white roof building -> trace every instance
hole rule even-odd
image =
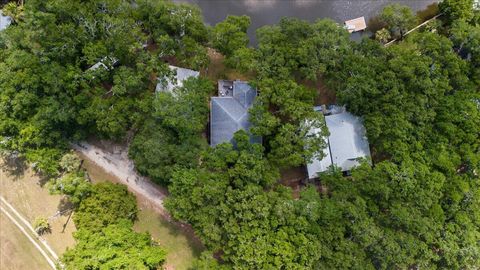
[[[354,19],[345,21],[345,26],[347,30],[351,33],[359,31],[365,30],[367,26],[364,17],[360,17]]]
[[[156,86],[156,90],[157,92],[162,91],[172,92],[174,88],[183,86],[183,81],[191,77],[197,78],[201,74],[197,71],[196,71],[184,68],[169,65],[170,70],[175,71],[175,79],[173,80],[168,79],[170,78],[164,78],[162,79],[158,78],[158,82]]]
[[[105,69],[105,70],[109,70],[116,66],[117,65],[119,60],[114,57],[111,57],[107,56],[103,58],[100,61],[93,65],[89,68],[87,70],[91,71],[96,70],[101,67]]]
[[[360,118],[345,111],[341,112],[325,116],[325,122],[330,134],[326,140],[328,148],[324,149],[325,156],[322,160],[315,159],[307,165],[308,174],[310,179],[316,178],[320,172],[327,171],[332,164],[338,167],[343,171],[348,171],[359,164],[359,159],[364,158],[370,158],[370,151],[365,129]],[[318,132],[318,130],[314,130],[311,132]]]
[[[11,18],[8,16],[4,16],[1,10],[0,11],[0,31],[1,31],[7,28],[11,23]]]

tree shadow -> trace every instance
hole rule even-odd
[[[173,236],[184,235],[187,241],[189,247],[191,247],[193,252],[194,257],[199,257],[205,249],[205,247],[199,238],[195,234],[192,227],[188,224],[187,224],[172,220],[170,221],[160,216],[158,218],[161,225],[168,229],[168,234]]]
[[[41,229],[42,230],[36,230],[36,233],[40,236],[42,236],[46,234],[51,234],[52,232],[52,230],[50,226],[49,227]]]
[[[59,215],[63,216],[67,216],[69,215],[72,210],[73,212],[74,207],[73,202],[72,204],[68,198],[69,197],[63,196],[60,201],[57,207],[57,212],[58,210]]]
[[[440,12],[438,5],[438,3],[433,3],[429,5],[424,9],[423,10],[419,10],[416,14],[418,18],[420,18],[421,23],[422,22],[432,18]]]
[[[13,153],[11,154],[3,155],[0,157],[2,160],[2,164],[0,165],[0,169],[7,173],[8,175],[12,177],[15,181],[19,179],[23,176],[25,172],[28,168],[28,164],[26,161],[26,159],[18,155],[18,153]]]
[[[367,30],[373,33],[374,34],[379,30],[387,26],[381,21],[381,20],[379,16],[375,16],[375,17],[370,18],[367,24]]]
[[[37,182],[40,186],[41,187],[43,188],[46,184],[47,183],[50,181],[51,177],[44,175],[41,173],[36,173],[36,174],[39,178]]]

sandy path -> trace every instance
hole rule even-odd
[[[163,205],[163,199],[167,197],[167,192],[153,183],[146,177],[139,175],[136,171],[134,167],[133,161],[128,158],[128,149],[124,146],[115,146],[114,151],[113,152],[86,142],[79,142],[81,143],[72,144],[72,147],[97,165],[102,168],[108,173],[118,178],[119,182],[127,186],[129,190],[137,196],[141,196],[147,200],[164,215],[168,217],[168,214]]]

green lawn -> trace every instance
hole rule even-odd
[[[147,208],[143,208],[139,213],[137,222],[136,222],[134,227],[136,231],[142,232],[149,231],[153,238],[160,242],[161,246],[165,248],[167,252],[167,269],[176,269],[178,270],[189,269],[192,265],[193,260],[199,256],[203,248],[199,242],[195,240],[187,233],[178,228],[178,226],[167,221],[151,209]]]

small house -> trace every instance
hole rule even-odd
[[[213,147],[224,142],[231,142],[235,132],[241,129],[249,132],[250,126],[249,115],[248,110],[252,107],[257,94],[257,90],[250,86],[248,82],[236,80],[237,81],[222,81],[224,80],[218,82],[218,97],[212,97],[211,102],[210,129],[210,145]],[[251,135],[249,140],[253,143],[261,143],[261,138]]]
[[[324,112],[326,125],[330,135],[325,138],[327,146],[324,150],[324,156],[321,160],[315,159],[307,165],[309,179],[313,179],[318,177],[318,173],[324,172],[328,170],[334,165],[346,173],[354,167],[359,165],[359,160],[365,158],[369,159],[371,155],[365,129],[360,118],[349,113],[341,107],[333,106],[328,112]],[[311,132],[320,132],[314,130]],[[316,108],[317,111],[322,109]]]
[[[0,11],[0,31],[4,30],[5,29],[10,25],[12,21],[10,17],[8,16],[4,16],[1,10]]]
[[[156,92],[164,91],[167,92],[172,92],[174,88],[183,86],[183,81],[184,81],[189,78],[193,77],[195,78],[199,77],[200,73],[197,71],[192,70],[184,68],[174,66],[170,65],[169,69],[174,72],[175,77],[173,80],[169,78],[158,78],[158,82],[156,86]]]

